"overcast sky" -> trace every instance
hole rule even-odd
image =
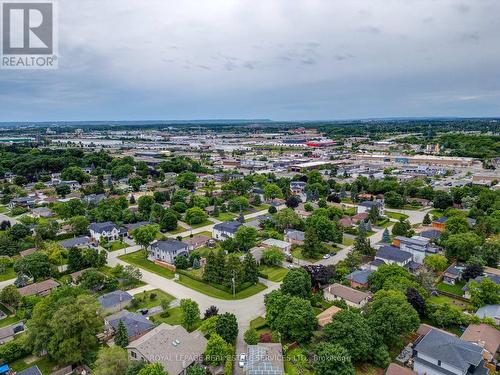
[[[280,120],[301,120],[412,116],[500,116],[500,0],[284,0],[197,1],[185,0],[59,0],[59,69],[52,71],[0,71],[0,121],[18,121],[265,118]]]

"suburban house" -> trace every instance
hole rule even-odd
[[[212,234],[214,239],[223,241],[228,238],[234,238],[236,232],[241,225],[244,225],[239,221],[234,220],[232,221],[228,221],[220,223],[214,225]]]
[[[92,240],[99,242],[103,238],[109,241],[117,240],[124,234],[117,225],[113,223],[108,221],[109,222],[97,223],[90,223],[89,229]]]
[[[413,359],[414,363],[413,368],[418,375],[487,375],[489,371],[484,367],[483,348],[477,345],[456,337],[453,335],[443,331],[435,329],[431,329],[426,335],[418,339],[414,345]]]
[[[162,364],[165,371],[170,375],[174,375],[185,374],[188,367],[195,363],[200,363],[202,360],[207,341],[200,331],[196,331],[189,333],[181,326],[173,326],[162,323],[142,336],[138,339],[131,342],[126,347],[130,361],[136,361],[143,360],[147,362],[158,362]]]
[[[480,284],[483,279],[487,278],[494,282],[495,284],[500,285],[500,276],[493,274],[485,273],[482,275],[478,276],[472,280],[468,280],[470,281],[461,289],[464,291],[464,298],[470,299],[471,297],[469,288],[471,282],[476,282],[474,283]]]
[[[39,366],[35,365],[33,366],[17,372],[14,374],[19,375],[42,375],[42,373],[38,367]]]
[[[129,234],[133,232],[134,230],[143,226],[154,224],[152,222],[148,221],[140,221],[140,222],[128,224],[125,224],[124,226]]]
[[[374,206],[378,208],[378,211],[380,215],[384,215],[384,205],[383,201],[376,200],[374,201],[364,201],[358,204],[357,209],[357,214],[364,213],[368,213],[371,209]]]
[[[187,244],[189,249],[189,250],[193,250],[206,246],[207,244],[211,239],[210,237],[202,235],[197,235],[190,238],[186,238],[183,242]]]
[[[91,206],[95,206],[96,205],[102,200],[106,198],[107,197],[103,194],[91,194],[83,197],[83,201],[87,204]]]
[[[132,297],[129,293],[122,291],[117,290],[103,295],[98,297],[98,301],[103,309],[107,313],[113,313],[121,310],[131,305],[132,301]]]
[[[305,232],[302,231],[289,229],[290,230],[285,230],[284,240],[289,243],[299,245],[303,245],[305,240]]]
[[[377,251],[375,256],[375,260],[382,260],[386,264],[396,264],[402,267],[406,266],[410,262],[412,261],[412,254],[408,252],[400,250],[399,248],[392,246],[381,246]]]
[[[280,375],[284,374],[284,361],[282,349],[282,345],[279,343],[260,343],[256,345],[248,345],[246,362],[244,366],[244,373],[250,375]]]
[[[489,362],[490,362],[495,358],[497,353],[500,346],[500,331],[497,329],[486,324],[482,323],[483,324],[473,324],[469,325],[462,335],[460,339],[476,344],[484,349],[483,358]]]
[[[369,300],[370,294],[336,283],[329,286],[324,289],[324,298],[329,301],[340,300],[344,300],[348,305],[353,307],[360,308],[364,306]]]
[[[89,237],[87,236],[81,236],[73,238],[61,241],[60,244],[63,248],[68,249],[72,248],[73,247],[87,247],[91,245],[91,241]]]
[[[36,199],[37,198],[28,196],[26,197],[20,197],[12,199],[9,203],[9,208],[12,209],[16,207],[20,207],[31,208],[35,206]]]
[[[69,186],[72,191],[77,190],[81,188],[81,186],[79,182],[74,180],[68,180],[66,181],[60,181],[60,185],[65,185]]]
[[[127,311],[128,310],[121,310],[105,318],[105,328],[111,330],[116,333],[121,320],[122,321],[127,331],[129,342],[133,341],[137,339],[155,327],[155,325],[143,315]]]
[[[36,283],[34,283],[18,289],[19,293],[23,296],[34,296],[32,295],[40,296],[44,296],[49,294],[53,289],[57,288],[60,284],[52,278],[47,279],[47,280]]]
[[[307,185],[306,182],[300,181],[291,181],[290,184],[290,189],[292,194],[296,195],[300,195],[304,193],[306,185]]]
[[[49,218],[55,215],[54,214],[52,211],[52,210],[47,207],[37,207],[32,209],[30,215],[35,218]]]
[[[497,325],[500,325],[500,304],[497,304],[493,305],[489,305],[483,306],[476,311],[475,315],[480,318],[482,319],[487,317],[493,319]]]
[[[261,243],[261,246],[266,248],[275,247],[286,253],[289,253],[291,249],[291,243],[271,238],[268,238]]]
[[[414,236],[410,238],[402,236],[396,236],[393,242],[393,246],[397,246],[403,251],[408,252],[412,254],[412,260],[418,263],[422,264],[424,259],[428,255],[437,253],[437,248],[431,245],[430,239],[425,237],[419,236]]]
[[[329,323],[331,323],[333,316],[342,310],[342,309],[336,306],[332,305],[332,306],[318,314],[316,317],[319,327],[323,328],[323,327]]]
[[[150,251],[149,253],[151,259],[174,264],[176,257],[180,255],[183,256],[187,256],[189,251],[189,245],[184,242],[172,239],[157,241],[151,245]]]
[[[373,273],[374,271],[370,269],[366,269],[364,270],[356,270],[346,276],[346,278],[349,282],[351,287],[354,288],[368,288],[369,282],[368,284],[368,279],[369,275]]]
[[[457,281],[460,281],[462,273],[464,269],[463,267],[459,267],[454,264],[452,264],[444,271],[443,276],[443,282],[450,285],[455,285]]]

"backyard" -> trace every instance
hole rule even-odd
[[[176,298],[169,294],[162,291],[163,290],[155,289],[153,290],[147,291],[138,294],[134,296],[134,300],[136,301],[136,305],[132,308],[133,307],[129,308],[134,311],[142,309],[149,309],[156,306],[160,305],[162,300],[165,300],[169,302],[173,301]]]
[[[450,285],[443,282],[441,282],[437,285],[437,289],[444,292],[451,293],[458,296],[462,297],[464,293],[462,289],[465,285],[465,281],[459,281],[454,285]]]
[[[127,243],[118,241],[114,241],[105,245],[104,247],[108,252],[112,252],[120,250],[125,248],[129,246]]]

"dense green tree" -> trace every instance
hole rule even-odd
[[[431,219],[429,215],[429,213],[426,213],[423,220],[423,225],[430,225],[432,223]]]
[[[258,233],[256,229],[252,227],[248,227],[242,225],[236,231],[234,240],[237,247],[240,251],[247,251],[256,245]]]
[[[356,362],[366,360],[367,355],[371,352],[374,342],[371,328],[365,318],[358,312],[351,310],[342,310],[333,316],[332,321],[324,327],[324,332],[327,338],[331,343],[340,345],[348,351],[352,361]]]
[[[500,303],[500,285],[496,283],[489,278],[484,277],[479,284],[473,280],[469,286],[469,290],[471,297],[471,301],[472,305],[478,308],[485,305],[494,305]]]
[[[395,236],[403,236],[410,237],[412,236],[414,232],[411,225],[409,221],[404,219],[405,218],[401,218],[398,222],[395,223],[392,229],[392,235]]]
[[[184,171],[177,176],[176,182],[179,187],[184,188],[189,190],[193,190],[195,187],[195,185],[197,178],[195,173],[188,171]]]
[[[145,225],[135,229],[132,233],[135,242],[143,247],[144,250],[146,250],[156,238],[157,234],[159,233],[159,229],[157,225]]]
[[[94,374],[99,375],[124,375],[126,371],[129,364],[128,359],[127,351],[119,346],[113,346],[111,347],[103,347],[99,352],[95,363],[95,367]]]
[[[191,332],[195,328],[200,319],[200,313],[198,305],[196,302],[190,299],[183,299],[180,301],[180,305],[182,313],[182,324],[185,329]]]
[[[376,271],[369,275],[368,282],[369,280],[370,290],[375,292],[383,288],[385,283],[389,280],[393,278],[397,278],[398,280],[405,279],[411,279],[411,274],[404,268],[395,264],[390,265],[381,265]]]
[[[402,208],[404,205],[404,200],[402,196],[396,192],[394,191],[390,191],[385,194],[384,195],[384,201],[386,205],[392,208]]]
[[[25,256],[17,260],[14,264],[14,271],[18,274],[23,274],[32,277],[36,280],[39,280],[47,278],[52,275],[52,267],[48,257],[44,252],[38,251]]]
[[[474,249],[482,244],[482,238],[475,233],[471,232],[466,232],[464,233],[459,233],[450,235],[447,239],[442,241],[442,245],[444,246],[445,250],[446,257],[451,260],[452,259],[456,259],[465,263],[474,252]]]
[[[274,219],[276,226],[279,230],[291,229],[292,228],[299,229],[302,224],[301,218],[297,215],[293,209],[287,208],[282,210],[281,210],[274,215]]]
[[[444,271],[447,267],[448,266],[448,262],[445,256],[437,254],[432,254],[430,255],[425,257],[424,260],[424,264],[431,270],[435,272],[440,272]]]
[[[155,201],[153,197],[149,195],[144,195],[139,198],[137,202],[138,202],[138,211],[145,217],[149,217],[151,212],[151,209]]]
[[[435,209],[446,209],[452,206],[453,204],[453,200],[450,194],[444,191],[438,190],[434,193],[433,205]]]
[[[166,371],[164,369],[161,363],[151,363],[146,365],[139,371],[138,375],[168,375]]]
[[[257,263],[253,255],[249,252],[245,255],[243,262],[243,281],[245,282],[249,282],[254,284],[258,282],[259,274],[259,268]]]
[[[284,260],[285,257],[283,253],[279,248],[275,247],[271,247],[264,250],[262,256],[261,263],[271,266],[280,266]]]
[[[315,352],[316,361],[314,363],[314,369],[316,374],[321,375],[355,375],[355,369],[351,362],[348,351],[340,345],[322,342],[317,345],[314,352]]]
[[[304,343],[309,341],[317,325],[317,322],[315,314],[309,301],[298,297],[290,297],[288,301],[277,317],[273,322],[271,326],[274,329],[278,330],[284,339]]]
[[[17,288],[13,285],[8,285],[2,289],[0,293],[0,302],[1,302],[14,308],[17,308],[18,305],[21,300],[21,296]]]
[[[260,339],[259,335],[256,329],[251,327],[244,332],[244,340],[246,344],[251,345],[255,345],[259,343],[259,339]]]
[[[311,278],[308,272],[302,268],[292,268],[286,275],[281,286],[281,291],[286,294],[307,299],[311,296]]]
[[[266,199],[270,199],[283,198],[283,193],[281,189],[278,185],[271,183],[269,183],[264,186],[264,196]]]
[[[302,247],[302,255],[307,258],[314,259],[318,259],[323,252],[324,254],[324,246],[321,240],[315,227],[311,226],[308,226],[305,231],[304,238],[304,244]]]
[[[73,216],[69,221],[69,225],[70,223],[72,233],[76,236],[86,235],[88,233],[89,221],[85,216]]]
[[[194,207],[187,209],[185,216],[185,220],[188,224],[192,225],[199,224],[203,223],[207,218],[208,216],[204,210],[198,207]]]
[[[390,346],[400,341],[402,336],[411,332],[417,329],[420,323],[418,314],[411,304],[408,303],[404,295],[395,291],[380,291],[375,294],[374,299],[370,306],[368,314],[368,321],[375,333],[379,334],[383,339],[384,343]]]
[[[165,231],[172,231],[176,229],[177,227],[177,217],[173,212],[169,211],[167,211],[164,215],[160,222],[160,228]]]
[[[86,173],[79,167],[75,166],[71,166],[64,169],[61,173],[61,179],[66,181],[75,180],[79,182],[80,184],[86,182],[90,181],[90,175]]]
[[[227,358],[232,355],[232,350],[231,345],[225,342],[217,333],[213,333],[208,340],[206,348],[204,354],[204,361],[208,364],[213,366],[217,366],[222,364],[226,362]]]
[[[230,343],[234,343],[237,337],[238,333],[238,325],[236,317],[234,314],[226,312],[226,313],[219,315],[217,320],[216,327],[216,333],[222,337],[226,342]]]
[[[95,297],[84,295],[79,295],[80,291],[69,287],[61,287],[41,300],[33,310],[32,317],[27,323],[29,340],[32,344],[35,352],[47,350],[49,357],[61,364],[74,363],[80,363],[87,354],[98,349],[97,334],[103,330],[103,320],[99,313],[99,305]]]

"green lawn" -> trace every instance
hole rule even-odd
[[[20,360],[10,363],[10,367],[14,370],[18,372],[30,367],[37,365],[43,375],[49,375],[53,373],[52,369],[58,364],[53,362],[46,356],[32,363],[28,364],[24,360]]]
[[[0,206],[0,213],[4,213],[8,211],[8,210],[5,206],[1,205]]]
[[[305,260],[310,262],[313,263],[321,259],[321,257],[316,259],[311,258],[307,258],[302,255],[302,248],[300,247],[296,247],[292,252],[293,257],[297,258],[298,259]]]
[[[207,257],[211,250],[212,251],[216,251],[216,249],[215,248],[203,247],[202,247],[195,250],[193,251],[195,252],[199,254],[200,254],[201,257]]]
[[[206,283],[198,281],[187,276],[181,274],[178,281],[180,284],[188,287],[211,297],[227,300],[239,299],[243,299],[249,297],[258,293],[268,288],[263,284],[259,283],[243,290],[237,293],[233,296],[232,294],[214,287]]]
[[[154,290],[143,292],[145,293],[140,293],[134,296],[135,300],[139,302],[136,308],[132,308],[135,310],[144,309],[144,308],[148,309],[160,305],[162,300],[166,300],[169,302],[173,301],[176,298],[169,294],[162,291],[163,290],[155,289]],[[149,298],[153,294],[157,296],[153,299]]]
[[[208,220],[206,220],[202,222],[197,224],[191,224],[193,225],[187,224],[191,226],[191,228],[198,228],[206,226],[211,225],[214,223]]]
[[[354,238],[349,237],[344,235],[343,237],[342,244],[345,246],[349,246],[353,245],[354,241]]]
[[[216,219],[220,221],[228,221],[232,220],[238,216],[236,215],[231,213],[225,212],[221,212],[217,217],[213,217]]]
[[[17,316],[13,315],[12,315],[0,320],[0,328],[5,327],[18,322],[20,320]]]
[[[118,258],[137,267],[142,268],[163,277],[170,279],[174,278],[174,272],[169,270],[150,261],[144,258],[141,250],[136,252],[119,256]]]
[[[5,273],[1,274],[0,275],[0,281],[10,280],[11,279],[16,278],[16,274],[13,269],[13,266],[6,268]]]
[[[277,267],[267,266],[260,266],[259,270],[262,274],[266,275],[268,280],[275,282],[281,282],[284,278],[288,272],[288,269],[282,267],[276,266]]]
[[[212,233],[209,231],[205,231],[198,233],[192,235],[195,236],[206,236],[211,238],[212,237]],[[189,234],[186,234],[187,235],[182,237],[186,238],[189,237]]]
[[[439,218],[443,216],[444,215],[444,211],[440,209],[433,209],[429,211],[429,214],[435,217],[435,218]]]
[[[129,246],[127,243],[118,241],[114,241],[110,243],[105,247],[107,251],[112,252],[120,250]]]
[[[186,231],[187,229],[184,228],[180,226],[176,226],[178,227],[174,230],[168,231],[169,234],[178,234]]]
[[[462,289],[465,285],[465,281],[461,281],[454,284],[456,285],[451,285],[441,282],[437,285],[437,289],[441,291],[451,293],[457,295],[461,297],[464,293]]]
[[[161,314],[155,315],[150,317],[150,320],[154,322],[155,323],[165,323],[171,325],[182,325],[182,310],[179,306],[168,310],[170,316],[166,317],[162,317]],[[200,319],[195,325],[195,330],[198,329],[198,328],[202,321]]]
[[[384,215],[388,217],[396,220],[400,220],[401,218],[406,219],[409,217],[408,215],[401,213],[389,211],[385,211],[384,214]]]
[[[262,204],[257,206],[252,206],[256,211],[260,211],[267,210],[269,209],[270,205],[266,204]]]
[[[307,351],[303,350],[300,348],[294,348],[296,349],[290,350],[286,353],[284,364],[285,370],[286,375],[306,375],[313,374],[310,363],[307,358]]]

